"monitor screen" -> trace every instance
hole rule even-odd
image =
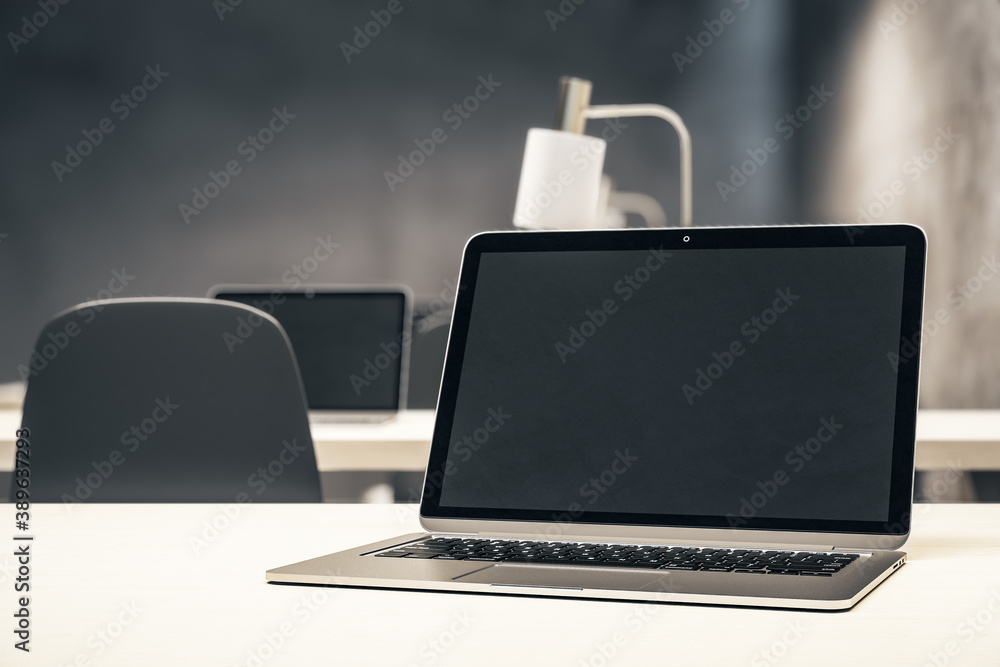
[[[890,513],[897,407],[907,254],[907,246],[650,248],[573,250],[567,249],[478,253],[474,275],[465,276],[467,319],[453,337],[459,369],[447,390],[453,412],[431,462],[431,512],[437,515],[532,520],[571,516],[579,520],[773,528],[858,527],[886,521]]]
[[[236,301],[265,311],[274,316],[286,331],[298,360],[309,408],[315,410],[362,411],[395,411],[401,407],[401,384],[409,338],[406,294],[402,291],[342,291],[286,292],[281,290],[248,292],[233,290],[217,292],[216,298]]]

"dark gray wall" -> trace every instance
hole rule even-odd
[[[595,81],[594,103],[657,102],[673,107],[686,119],[695,140],[695,224],[759,224],[812,220],[818,209],[815,165],[824,163],[839,119],[833,106],[822,109],[725,203],[715,185],[775,131],[775,123],[807,99],[811,86],[836,81],[846,59],[848,36],[867,1],[798,3],[785,0],[685,2],[588,2],[420,3],[401,0],[403,10],[348,64],[340,46],[388,3],[244,2],[220,18],[211,1],[154,3],[70,2],[24,43],[0,45],[2,151],[0,169],[0,289],[0,381],[15,379],[43,322],[59,309],[101,294],[118,270],[134,276],[120,295],[200,295],[219,282],[277,282],[317,248],[317,236],[341,245],[307,277],[311,283],[404,282],[420,296],[433,297],[456,272],[465,239],[480,230],[509,228],[526,129],[551,124],[558,76],[571,73]],[[609,148],[607,168],[623,189],[652,193],[675,221],[678,208],[677,140],[666,123],[639,118]],[[383,174],[439,126],[449,138],[393,192]],[[243,170],[187,225],[177,208],[234,158]],[[107,116],[116,126],[81,164],[59,182],[51,166]],[[268,123],[274,107],[296,116],[251,164],[238,151],[239,144]],[[170,73],[123,121],[110,108],[114,99],[142,81],[147,65]],[[454,130],[441,115],[490,75],[502,85]],[[36,2],[16,0],[0,6],[0,27],[5,33],[21,31],[23,18],[39,11]],[[680,69],[676,58],[700,37],[708,46]],[[577,7],[564,21],[552,22],[560,7]],[[728,26],[716,21],[725,10],[733,13]]]

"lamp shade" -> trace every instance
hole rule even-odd
[[[598,226],[598,203],[606,144],[605,140],[585,135],[549,129],[533,128],[528,132],[514,213],[514,223],[516,227],[528,229],[578,229]]]

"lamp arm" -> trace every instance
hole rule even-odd
[[[692,226],[692,159],[691,136],[680,115],[668,107],[652,104],[632,104],[628,105],[601,105],[587,106],[583,113],[589,119],[645,116],[661,118],[671,124],[678,134],[680,147],[681,191],[681,224],[686,227]]]
[[[616,208],[625,213],[632,213],[642,216],[647,227],[666,227],[668,222],[666,215],[658,201],[654,198],[643,193],[635,192],[626,192],[613,190],[608,199],[608,206]]]

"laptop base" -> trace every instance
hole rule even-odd
[[[371,553],[430,537],[425,533],[414,533],[266,571],[267,582],[390,589],[422,590],[671,603],[705,604],[831,611],[848,610],[905,563],[905,553],[897,551],[875,551],[867,553],[833,577],[781,577],[774,575],[751,575],[728,572],[646,570],[623,568],[600,568],[548,564],[542,565],[376,558]]]

